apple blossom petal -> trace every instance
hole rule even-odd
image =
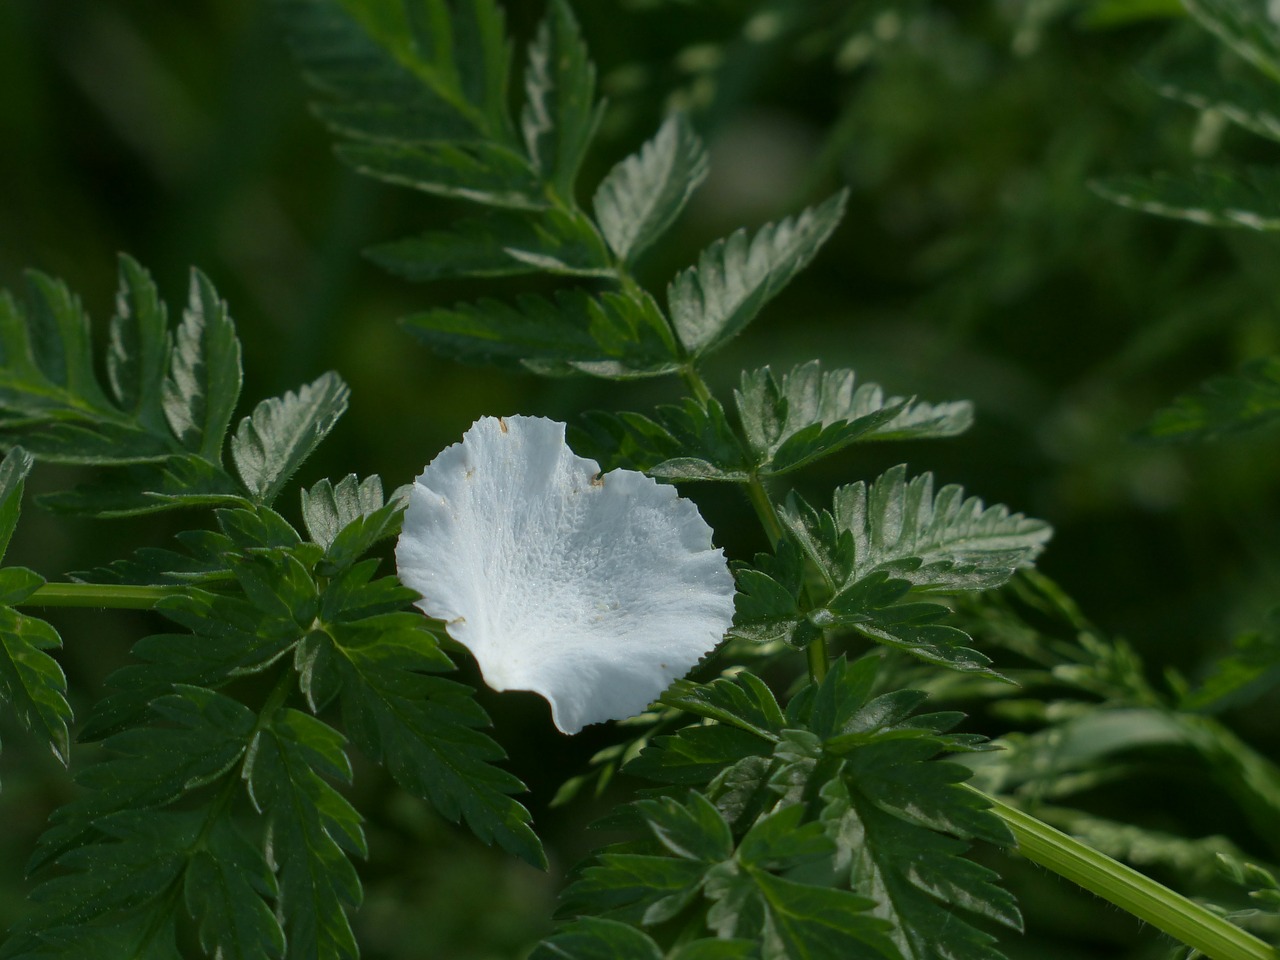
[[[717,645],[732,621],[734,585],[721,549],[713,549],[710,530],[693,503],[678,496],[676,490],[635,471],[616,470],[602,476],[595,461],[575,455],[566,444],[563,424],[542,417],[483,418],[427,466],[412,488],[396,553],[400,579],[423,596],[418,605],[427,615],[445,621],[447,631],[475,655],[487,684],[496,690],[529,690],[548,699],[557,728],[575,734],[587,724],[636,715]]]

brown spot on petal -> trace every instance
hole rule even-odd
[[[498,420],[499,426],[502,433],[507,433],[509,429],[508,425],[503,417],[499,417]]]
[[[601,473],[597,472],[590,480],[590,485],[597,487],[604,487],[604,479]]]

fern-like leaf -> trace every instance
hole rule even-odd
[[[520,297],[513,306],[492,300],[437,309],[404,318],[408,330],[438,351],[462,360],[518,363],[536,371],[555,374],[583,374],[616,379],[628,379],[668,374],[679,367],[678,351],[662,313],[650,297],[607,293],[595,297],[578,290],[562,291],[554,301],[534,296]]]
[[[281,397],[263,401],[241,423],[231,442],[231,454],[242,481],[254,500],[263,504],[271,503],[301,464],[327,435],[347,407],[349,390],[336,374],[327,373],[315,381]]]
[[[668,287],[668,303],[674,327],[686,351],[698,356],[718,348],[742,331],[768,302],[810,261],[833,232],[844,212],[845,194],[841,193],[793,218],[766,225],[749,237],[743,229],[712,245],[701,254],[697,265],[678,274]]]
[[[966,430],[972,421],[972,405],[964,401],[934,405],[899,397],[887,397],[876,383],[857,384],[853,370],[822,371],[819,361],[811,361],[777,377],[769,367],[743,374],[740,388],[735,393],[737,409],[761,473],[778,475],[795,470],[856,442],[887,439],[898,440],[954,436]]]
[[[709,160],[701,142],[683,115],[676,115],[665,121],[657,134],[636,153],[615,166],[597,188],[593,203],[596,218],[610,247],[621,261],[631,262],[669,228],[707,174]]]
[[[1268,167],[1252,167],[1242,171],[1222,169],[1203,169],[1191,174],[1158,173],[1151,176],[1132,175],[1113,177],[1095,182],[1094,187],[1101,195],[1118,204],[1155,215],[1185,220],[1205,226],[1243,228],[1264,231],[1280,230],[1280,169]]]
[[[1249,363],[1237,375],[1213,377],[1192,392],[1176,398],[1171,405],[1158,412],[1143,431],[1144,436],[1159,441],[1212,441],[1273,423],[1280,417],[1280,357],[1265,357]]]
[[[47,651],[61,647],[61,639],[53,626],[44,621],[19,612],[13,607],[31,597],[44,583],[44,579],[32,571],[21,567],[0,568],[0,702],[14,710],[23,726],[50,745],[55,755],[64,764],[69,763],[69,742],[68,725],[72,718],[72,710],[66,699],[67,683],[61,668]],[[19,517],[25,478],[33,464],[32,457],[20,448],[13,448],[0,462],[0,556],[2,560]]]

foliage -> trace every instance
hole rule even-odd
[[[1280,76],[1280,32],[1273,15],[1244,0],[1187,0],[1187,10],[1235,55],[1256,69],[1210,74],[1197,65],[1182,68],[1169,77],[1157,73],[1151,80],[1161,94],[1232,123],[1254,134],[1275,140],[1277,127],[1272,106]],[[1120,204],[1149,213],[1215,227],[1240,227],[1263,231],[1280,229],[1275,207],[1280,198],[1280,167],[1205,168],[1188,175],[1161,173],[1150,177],[1122,176],[1095,184],[1102,195]],[[1250,362],[1236,375],[1213,378],[1157,414],[1144,432],[1157,440],[1211,440],[1273,422],[1276,357],[1263,357]]]
[[[176,933],[189,916],[211,956],[355,957],[359,951],[344,910],[359,905],[362,890],[350,857],[368,853],[360,815],[334,786],[352,780],[346,737],[317,715],[336,700],[350,741],[412,794],[430,802],[439,813],[536,865],[546,861],[525,809],[510,797],[524,785],[492,764],[504,753],[481,729],[489,720],[468,687],[438,675],[455,669],[423,619],[404,610],[415,596],[390,577],[376,577],[377,559],[364,554],[399,530],[400,499],[385,503],[379,478],[322,481],[302,494],[308,540],[268,505],[345,410],[347,390],[334,374],[257,406],[230,440],[242,491],[214,499],[216,528],[183,539],[187,552],[161,551],[117,568],[110,580],[185,583],[155,605],[181,631],[146,637],[134,649],[135,662],[116,672],[81,730],[81,739],[102,740],[106,758],[79,774],[80,795],[56,813],[31,865],[45,876],[33,894],[35,904],[4,945],[6,956],[179,956]],[[208,467],[221,473],[221,445],[240,380],[236,338],[209,282],[196,276],[194,305],[179,331],[173,364],[165,364],[173,339],[153,304],[151,327],[130,329],[117,317],[111,370],[139,370],[128,393],[116,373],[116,398],[179,396],[190,421],[211,423]],[[60,644],[50,626],[5,607],[6,693],[27,726],[47,738],[65,761],[69,715],[62,672],[44,650]],[[14,430],[54,457],[94,463],[116,415],[100,404],[63,436],[68,417],[33,418]],[[9,539],[31,455],[15,447],[4,461],[3,539]],[[142,488],[131,493],[144,510],[211,501],[206,494]],[[5,569],[6,602],[27,601],[44,581],[28,570]],[[26,338],[54,357],[71,353],[45,329],[37,338],[39,307],[33,308]],[[144,271],[125,260],[120,303],[152,288]],[[96,389],[86,357],[79,378],[63,377],[84,398]],[[209,315],[226,326],[212,339],[198,336]],[[78,308],[64,331],[74,339],[86,330]],[[222,377],[210,374],[215,355],[236,361]],[[78,506],[110,515],[119,513],[84,495]],[[37,401],[15,390],[14,410],[33,409]],[[256,675],[269,681],[269,693],[239,685]],[[53,282],[36,281],[39,291],[61,290]],[[296,690],[306,710],[286,705]],[[184,575],[199,567],[198,586]]]
[[[651,4],[694,37],[670,65],[685,85],[660,107],[628,95],[626,66],[593,64],[583,32],[607,52],[616,37],[582,30],[568,0],[550,0],[538,22],[489,0],[274,0],[275,14],[346,165],[399,191],[403,217],[427,228],[366,250],[373,263],[404,280],[438,282],[453,305],[413,300],[400,325],[443,358],[499,367],[506,379],[452,379],[495,405],[527,373],[558,379],[538,401],[570,407],[574,449],[704,496],[709,519],[750,503],[760,530],[718,520],[717,537],[734,559],[736,620],[721,648],[642,715],[597,734],[604,748],[556,797],[566,805],[590,782],[612,840],[567,875],[553,926],[520,931],[510,949],[537,959],[733,960],[839,957],[991,959],[1049,948],[1042,927],[1060,909],[1020,867],[1007,815],[976,786],[1210,903],[1232,935],[1274,936],[1280,772],[1233,712],[1273,697],[1280,665],[1272,626],[1242,633],[1229,653],[1156,681],[1138,649],[1095,626],[1034,566],[1051,527],[941,479],[959,468],[934,441],[967,433],[975,404],[882,389],[903,369],[850,362],[835,338],[821,341],[822,362],[751,346],[754,322],[811,308],[798,277],[845,273],[843,235],[895,258],[892,232],[919,230],[973,188],[1025,202],[1007,169],[932,184],[933,196],[907,198],[890,183],[874,217],[868,169],[911,168],[882,143],[850,148],[860,98],[852,95],[810,168],[768,184],[791,205],[770,204],[755,225],[698,237],[734,104],[790,72],[890,84],[910,48],[942,73],[989,70],[993,48],[1008,44],[1028,62],[1067,10],[1089,31],[1171,16],[1170,3],[1004,4],[957,12],[929,3],[711,5]],[[518,772],[540,789],[561,753],[514,730],[502,701],[497,739],[441,625],[413,610],[416,594],[379,569],[407,501],[376,474],[309,479],[351,397],[332,371],[241,411],[242,395],[320,355],[279,349],[279,371],[242,370],[240,333],[212,282],[196,270],[176,324],[146,269],[121,256],[115,313],[100,336],[66,283],[31,272],[25,299],[0,299],[0,560],[14,532],[26,478],[39,460],[41,489],[81,467],[79,486],[35,497],[47,509],[97,519],[145,516],[172,540],[116,549],[59,584],[23,567],[0,567],[0,695],[20,728],[76,770],[31,858],[32,893],[0,949],[2,957],[332,957],[378,956],[389,883],[407,900],[424,875],[382,875],[376,860],[423,822],[420,809],[537,868],[551,865],[498,739],[511,744]],[[1245,0],[1187,0],[1188,13],[1227,53],[1216,71],[1176,60],[1145,72],[1161,95],[1250,135],[1279,140],[1280,43],[1273,17]],[[1121,205],[1213,227],[1275,229],[1276,175],[1264,152],[1186,173],[1103,178],[1096,190]],[[1012,304],[1043,262],[1035,235],[999,230],[946,237],[883,286],[931,281],[954,329],[940,345],[948,370],[975,303]],[[1179,399],[1144,431],[1150,440],[1218,439],[1274,421],[1274,360],[1264,357]],[[59,632],[25,609],[62,603],[152,608],[160,619],[111,676],[59,666]],[[901,146],[914,135],[1001,142],[935,103],[893,114]],[[1004,372],[986,379],[957,348],[954,372],[921,391],[1017,392]],[[1182,776],[1172,809],[1148,813],[1111,795]],[[419,870],[435,873],[439,917],[467,873],[441,861],[438,836]],[[306,335],[354,367],[375,336]],[[615,29],[648,60],[630,82],[667,83],[646,38]],[[999,458],[963,468],[971,489],[1001,477]],[[1060,139],[1041,163],[1081,184]],[[605,159],[639,128],[655,133],[610,167]],[[895,332],[895,349],[915,362],[934,349]],[[1193,793],[1213,810],[1211,823],[1178,814]],[[387,408],[374,417],[399,430],[421,416]],[[936,470],[912,470],[899,461],[927,448]],[[607,393],[644,410],[593,410]],[[732,382],[711,365],[741,359],[746,369]],[[1150,955],[1154,933],[1132,933],[1135,954]],[[1132,279],[1131,299],[1145,298],[1155,276]],[[714,43],[695,39],[705,22],[722,26]],[[1085,572],[1116,586],[1100,559]]]

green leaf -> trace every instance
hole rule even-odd
[[[28,960],[112,960],[119,957],[128,957],[132,960],[186,960],[178,949],[174,914],[161,903],[152,900],[146,908],[134,911],[117,923],[101,922],[87,926],[70,925],[30,934],[15,930],[0,948],[0,957]]]
[[[223,509],[215,510],[215,516],[222,532],[234,547],[246,552],[261,548],[279,549],[295,551],[302,542],[300,536],[282,516],[265,505],[258,505],[247,508]]]
[[[582,917],[564,927],[554,935],[538,945],[530,956],[530,960],[663,960],[664,955],[653,939],[641,931],[620,922],[593,917]],[[703,939],[681,944],[665,955],[668,960],[750,960],[758,956],[756,943],[744,940]]]
[[[365,251],[367,256],[384,269],[416,282],[462,276],[485,277],[521,275],[542,272],[581,276],[597,276],[611,273],[608,256],[597,230],[581,212],[553,209],[537,213],[496,211],[481,218],[466,218],[456,221],[450,229],[429,231],[400,241],[377,245]]]
[[[200,271],[192,270],[188,304],[174,336],[171,365],[163,385],[163,409],[170,428],[185,448],[216,466],[221,466],[223,442],[240,393],[242,380],[241,347],[225,303],[219,297],[211,282]]]
[[[782,711],[768,686],[756,676],[746,671],[739,671],[733,679],[719,678],[707,684],[698,684],[683,680],[677,680],[661,699],[662,703],[707,719],[734,726],[767,740],[774,740],[785,723]]]
[[[734,848],[730,826],[702,794],[692,791],[686,804],[671,800],[640,802],[634,806],[665,856],[606,852],[565,891],[562,910],[573,913],[591,912],[646,925],[660,924],[684,912],[701,894],[706,902],[706,924],[721,937],[757,941],[763,958],[814,958],[836,956],[895,956],[881,930],[887,925],[864,914],[872,902],[845,890],[790,880],[774,875],[828,859],[834,848],[819,822],[801,825],[802,807],[787,806],[757,821]]]
[[[539,210],[549,206],[535,172],[523,157],[510,148],[496,144],[441,141],[417,144],[348,144],[337,147],[337,155],[360,173],[391,183],[416,189],[430,194],[513,210]]]
[[[833,232],[843,213],[846,194],[841,193],[795,217],[761,227],[750,239],[743,229],[712,245],[700,255],[698,265],[677,275],[668,288],[668,303],[675,329],[683,346],[691,354],[702,355],[723,345],[751,322],[766,302],[776,295],[810,261]]]
[[[429,674],[454,668],[416,614],[400,613],[365,619],[356,624],[331,625],[329,630],[342,674],[341,703],[347,730],[360,749],[372,759],[383,763],[404,789],[428,801],[446,820],[464,821],[483,842],[496,844],[536,866],[545,866],[545,853],[529,825],[529,812],[509,795],[525,789],[518,779],[492,764],[505,755],[495,742],[479,730],[490,722],[467,686]]]
[[[456,3],[433,0],[419,5],[399,2],[345,4],[330,0],[276,0],[292,47],[312,83],[338,101],[319,106],[316,111],[336,132],[356,139],[411,142],[444,139],[488,139],[516,145],[507,102],[510,51],[505,39],[502,12],[492,0]]]
[[[1237,54],[1252,64],[1274,81],[1280,82],[1280,33],[1272,11],[1264,5],[1250,0],[1183,0],[1184,6],[1197,20]]]
[[[362,896],[360,884],[346,852],[365,854],[365,844],[358,812],[312,768],[318,766],[328,774],[346,780],[351,775],[342,750],[343,739],[336,731],[314,718],[286,709],[277,713],[272,723],[255,737],[253,750],[246,762],[244,774],[254,806],[267,817],[270,825],[270,848],[279,887],[280,902],[288,907],[283,913],[288,960],[356,960],[359,951],[344,908],[358,906]]]
[[[166,423],[161,390],[168,367],[170,345],[166,312],[152,279],[135,260],[121,254],[116,313],[111,322],[107,358],[107,373],[113,396],[120,409],[133,416],[150,432],[163,434]]]
[[[652,419],[636,413],[612,414],[594,411],[583,415],[583,429],[574,431],[575,447],[580,446],[607,466],[639,470],[658,478],[671,481],[706,480],[728,482],[746,482],[750,475],[750,464],[718,400],[711,398],[704,404],[693,398],[687,398],[679,405],[658,406]]]
[[[917,714],[926,695],[909,689],[876,695],[879,658],[870,655],[854,663],[834,660],[823,682],[794,698],[784,717],[758,706],[773,699],[759,681],[747,674],[706,685],[684,683],[663,700],[715,723],[689,726],[651,743],[625,770],[632,775],[702,787],[714,810],[741,835],[733,859],[717,858],[723,830],[704,803],[643,802],[644,820],[664,851],[707,863],[702,890],[711,901],[707,923],[721,935],[758,936],[761,912],[770,917],[760,940],[766,957],[883,955],[917,957],[997,958],[992,938],[969,924],[965,912],[1020,930],[1020,917],[1011,896],[997,886],[995,874],[963,858],[967,839],[978,838],[1006,846],[1012,841],[1007,829],[979,795],[960,786],[971,771],[938,756],[976,749],[973,735],[947,733],[963,716],[953,712]],[[649,850],[624,855],[608,852],[571,887],[571,909],[594,909],[637,922],[674,888],[644,883],[660,874]],[[755,747],[744,746],[741,760],[702,765],[703,783],[696,782],[697,758],[714,754],[716,731],[754,737]],[[769,736],[746,733],[765,726]],[[862,908],[852,908],[847,896],[861,901]],[[860,947],[843,942],[868,937]]]
[[[0,560],[4,557],[16,526],[20,513],[25,479],[34,463],[34,458],[20,447],[12,447],[0,462]]]
[[[201,787],[225,777],[243,756],[255,726],[255,716],[241,705],[218,694],[190,686],[178,686],[152,703],[156,725],[119,734],[105,742],[107,760],[86,768],[77,778],[82,791],[74,800],[57,811],[41,840],[31,868],[37,870],[55,860],[60,872],[43,880],[32,895],[39,908],[24,915],[4,953],[22,955],[21,945],[29,935],[61,948],[51,955],[73,957],[91,955],[89,944],[130,942],[129,956],[149,956],[151,939],[158,936],[163,944],[172,941],[173,917],[180,901],[178,886],[189,863],[226,809],[210,801],[176,811],[162,809]],[[158,956],[175,956],[171,946],[157,951]]]
[[[261,850],[249,843],[227,819],[217,819],[203,846],[191,857],[184,879],[184,899],[187,910],[197,921],[201,947],[208,955],[227,960],[275,960],[285,953],[284,932],[264,898],[275,899],[278,895],[275,877]]]
[[[708,172],[708,158],[702,143],[684,116],[679,113],[667,119],[654,137],[643,145],[640,150],[615,166],[597,188],[593,201],[595,217],[611,249],[622,262],[632,262],[671,226]]]
[[[381,479],[374,474],[361,482],[355,474],[349,474],[335,485],[325,478],[309,489],[301,490],[301,506],[304,524],[313,541],[328,549],[342,530],[354,522],[371,516],[385,506]]]
[[[61,640],[56,630],[46,622],[20,613],[8,606],[0,606],[0,696],[15,712],[25,728],[49,744],[57,758],[65,765],[69,763],[69,743],[68,724],[72,718],[72,710],[66,699],[67,687],[66,679],[58,663],[45,651],[62,647]],[[7,569],[0,572],[0,594],[17,595],[31,591],[36,584],[30,571]]]
[[[906,481],[905,467],[896,467],[869,486],[859,483],[836,489],[834,514],[815,510],[793,493],[778,514],[786,530],[772,558],[758,557],[754,566],[740,565],[735,571],[739,591],[732,635],[757,642],[783,641],[802,648],[827,629],[851,630],[931,662],[961,670],[988,672],[989,658],[966,646],[971,638],[961,630],[938,622],[950,612],[936,603],[910,602],[912,593],[987,589],[1005,583],[1018,567],[1030,563],[1050,534],[1048,525],[1011,514],[1002,506],[988,508],[956,486],[945,487],[934,496],[930,474]],[[822,576],[825,589],[806,595],[804,556]]]
[[[1271,423],[1280,417],[1280,357],[1265,357],[1249,363],[1236,375],[1215,377],[1202,384],[1194,392],[1177,397],[1171,406],[1159,411],[1143,431],[1143,436],[1160,441],[1213,441]]]
[[[135,415],[121,410],[105,396],[95,374],[88,319],[78,299],[62,283],[32,271],[28,276],[28,309],[22,310],[7,292],[0,295],[0,437],[6,445],[20,444],[37,457],[63,462],[104,464],[137,462],[176,452],[176,442],[166,431],[155,432]]]
[[[583,917],[563,928],[553,936],[539,944],[530,956],[530,960],[663,960],[663,955],[657,944],[644,933],[620,922],[592,917]]]
[[[1264,630],[1245,633],[1235,640],[1233,653],[1216,661],[1209,674],[1197,688],[1186,692],[1181,697],[1180,708],[1184,710],[1216,712],[1248,703],[1280,684],[1280,612],[1273,611]]]
[[[379,564],[378,559],[370,559],[337,572],[327,581],[321,600],[320,616],[325,623],[350,623],[385,614],[405,611],[419,598],[416,592],[401,585],[395,576],[371,579]]]
[[[669,955],[669,960],[751,960],[758,956],[758,945],[751,940],[733,939],[705,939],[685,943],[675,948]]]
[[[513,306],[492,300],[433,310],[403,319],[407,328],[429,346],[449,356],[468,361],[518,361],[539,372],[570,374],[579,373],[618,379],[663,375],[679,367],[676,347],[659,308],[647,294],[630,295],[607,293],[594,297],[580,290],[559,291],[554,301],[534,296],[521,296]]]
[[[749,888],[753,897],[759,899],[764,915],[762,957],[792,960],[820,960],[825,957],[897,957],[880,924],[868,911],[873,902],[848,891],[805,884],[754,870],[751,876],[752,889],[743,884],[726,884],[723,889],[709,886],[708,893],[714,897],[719,895],[737,907],[736,900]],[[751,929],[752,924],[743,924],[739,913],[724,919],[722,929]]]
[[[165,310],[148,275],[135,261],[122,256],[116,314],[111,321],[106,358],[111,400],[103,393],[94,373],[87,319],[78,302],[61,283],[32,274],[30,308],[23,312],[6,293],[0,299],[0,440],[24,443],[37,458],[110,467],[94,479],[71,490],[41,496],[41,502],[53,510],[101,516],[128,516],[239,500],[238,487],[221,466],[222,444],[241,382],[239,344],[225,309],[208,279],[194,272],[190,304],[174,338],[168,330]]]
[[[885,571],[876,571],[856,581],[836,594],[824,608],[810,614],[810,622],[821,628],[843,627],[887,645],[901,649],[923,660],[956,670],[982,672],[994,677],[1000,676],[987,668],[991,660],[983,654],[966,646],[973,639],[961,629],[937,622],[951,615],[949,608],[937,603],[905,602],[913,585],[909,580],[893,578]]]
[[[833,495],[835,527],[853,536],[854,562],[849,578],[856,580],[883,569],[909,581],[917,589],[944,591],[988,589],[1005,583],[1018,567],[1031,564],[1053,532],[1045,522],[1010,513],[1004,505],[985,506],[979,498],[967,496],[959,485],[946,485],[934,493],[932,475],[927,473],[908,480],[905,465],[885,472],[870,486],[861,482],[838,488]]]
[[[108,518],[139,516],[177,508],[247,505],[242,489],[221,467],[196,454],[174,454],[153,462],[118,467],[100,478],[72,489],[38,496],[37,501],[41,506],[54,512]]]
[[[1275,89],[1271,82],[1255,74],[1227,77],[1197,59],[1172,67],[1162,67],[1160,71],[1142,71],[1143,77],[1160,95],[1187,105],[1199,111],[1216,114],[1257,135],[1280,142],[1280,111]]]
[[[725,724],[693,725],[681,730],[678,735],[658,737],[644,747],[643,751],[626,766],[626,773],[655,781],[685,786],[703,786],[712,781],[718,774],[749,756],[767,756],[771,742],[739,728]]]
[[[191,634],[162,634],[145,638],[136,644],[132,653],[137,662],[128,664],[108,677],[109,694],[98,701],[80,736],[87,740],[99,739],[141,722],[151,703],[178,683],[216,690],[241,677],[261,672],[287,653],[312,630],[320,605],[316,587],[303,565],[291,554],[278,549],[246,556],[229,555],[225,562],[244,596],[224,595],[189,586],[183,593],[168,597],[156,605],[159,613],[190,630]]]
[[[931,405],[900,397],[887,397],[875,383],[857,384],[853,370],[822,371],[819,361],[810,361],[777,378],[769,367],[744,374],[735,398],[744,431],[764,475],[787,473],[855,442],[888,439],[921,439],[954,436],[968,428],[972,419],[972,407],[966,402]]]
[[[228,538],[212,531],[195,530],[181,532],[175,536],[184,551],[149,547],[141,548],[129,556],[88,571],[78,571],[68,575],[71,580],[91,583],[154,584],[189,584],[211,579],[224,579],[229,567],[225,555],[235,546]]]
[[[1159,173],[1149,176],[1131,175],[1108,178],[1092,183],[1094,190],[1114,203],[1155,215],[1190,221],[1204,226],[1245,228],[1262,231],[1280,230],[1280,168],[1251,167],[1242,170],[1202,169],[1190,174]]]
[[[912,960],[931,960],[942,955],[962,960],[1002,960],[992,935],[970,924],[962,910],[1020,931],[1021,918],[1011,894],[997,886],[998,875],[962,857],[966,844],[923,827],[902,816],[907,801],[894,791],[888,811],[876,804],[882,797],[880,783],[861,791],[857,777],[865,768],[855,766],[845,778],[831,780],[821,792],[826,804],[821,817],[839,852],[838,869],[848,872],[850,886],[877,902],[871,913],[890,924],[890,936],[902,957]],[[911,767],[928,768],[954,765],[917,763],[894,772],[917,774],[908,784],[923,789],[938,789],[939,777],[921,778]]]
[[[232,457],[245,488],[258,503],[268,504],[273,501],[291,476],[329,432],[346,409],[349,389],[335,373],[329,372],[295,392],[261,402],[241,423],[231,442]]]
[[[399,534],[407,499],[407,492],[402,488],[393,492],[392,500],[379,509],[346,525],[339,533],[326,551],[324,560],[317,568],[320,575],[331,576],[349,567],[380,541]]]
[[[181,881],[188,852],[194,847],[204,818],[200,812],[121,810],[99,820],[96,825],[104,838],[98,843],[73,850],[59,858],[58,864],[71,873],[49,879],[37,887],[32,898],[38,905],[34,917],[22,923],[19,928],[59,927],[64,924],[85,925],[99,918],[128,911],[133,906],[159,897]]]
[[[736,585],[734,622],[729,634],[756,643],[785,642],[802,648],[821,634],[809,624],[805,607],[801,600],[805,577],[803,556],[789,537],[778,540],[774,555],[757,554],[753,565],[738,563],[733,566]]]
[[[1013,898],[996,884],[996,874],[962,857],[966,839],[977,837],[1003,846],[1013,842],[1007,828],[978,795],[959,786],[971,773],[957,764],[935,759],[936,754],[972,749],[967,736],[943,733],[961,718],[955,713],[912,715],[925,698],[919,691],[899,690],[873,698],[877,660],[869,656],[857,662],[835,661],[812,701],[808,726],[822,744],[819,750],[800,736],[779,746],[778,756],[791,762],[790,769],[774,775],[779,789],[796,782],[805,783],[806,796],[817,793],[826,834],[836,845],[835,869],[854,891],[877,902],[871,913],[889,923],[892,939],[903,957],[919,960],[950,955],[967,960],[994,960],[1000,956],[990,935],[970,925],[964,911],[1020,931],[1022,922]],[[824,766],[821,755],[842,757],[838,767]]]
[[[0,569],[0,606],[17,606],[30,597],[46,582],[43,577],[31,570],[23,567],[9,567]]]
[[[686,805],[669,798],[658,800],[641,800],[634,803],[633,808],[644,820],[659,843],[675,856],[691,860],[713,862],[726,859],[732,855],[734,843],[730,828],[710,801],[697,792],[691,792]]]
[[[603,106],[594,104],[595,70],[588,57],[577,23],[566,0],[551,0],[546,15],[529,49],[524,81],[526,103],[521,114],[521,127],[528,156],[543,180],[554,185],[559,198],[570,205],[574,203],[574,184],[585,153],[599,123]]]

